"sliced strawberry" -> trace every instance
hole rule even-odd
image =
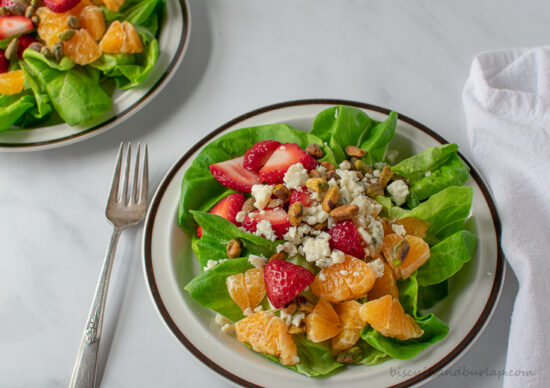
[[[245,152],[244,157],[243,165],[247,170],[254,171],[258,171],[262,167],[272,154],[281,144],[280,142],[272,140],[265,140],[257,143],[253,145],[250,149]]]
[[[8,9],[11,8],[15,7],[15,3],[14,0],[2,0],[1,4],[2,6],[3,7]]]
[[[270,302],[274,307],[279,309],[287,304],[295,298],[302,291],[312,283],[315,277],[310,271],[300,266],[285,261],[277,260],[271,260],[264,266],[264,279],[267,295]]]
[[[270,209],[266,209],[262,211],[257,210],[248,214],[243,221],[242,225],[248,232],[255,233],[257,229],[257,225],[260,221],[265,220],[269,221],[277,239],[282,239],[284,234],[288,232],[290,225],[287,212],[282,208],[278,208]]]
[[[23,53],[32,43],[37,42],[39,41],[35,39],[28,35],[23,35],[18,37],[18,51],[17,55],[19,59],[22,59]]]
[[[7,16],[0,16],[0,39],[5,39],[9,37],[30,32],[34,29],[34,25],[30,19],[23,16],[13,15],[9,15]]]
[[[261,181],[272,184],[282,183],[285,174],[289,167],[297,163],[301,163],[306,170],[311,170],[317,166],[317,161],[309,155],[295,143],[285,143],[278,147],[271,155],[259,172]]]
[[[61,13],[69,10],[73,8],[80,3],[81,0],[44,0],[44,5],[50,9],[52,11],[57,13]]]
[[[242,192],[251,192],[251,189],[254,184],[260,184],[259,175],[255,172],[247,170],[243,167],[243,157],[239,157],[237,158],[210,165],[209,167],[210,171],[216,180],[217,180],[224,186]]]
[[[326,231],[331,235],[329,242],[331,249],[337,249],[345,253],[360,259],[362,259],[365,255],[364,249],[362,245],[360,237],[352,221],[348,220],[338,223]]]
[[[308,188],[304,186],[303,188],[302,186],[302,191],[299,191],[295,189],[291,190],[291,195],[289,203],[289,205],[291,205],[296,202],[301,202],[304,207],[308,207],[312,205],[313,201],[313,200],[310,195]]]
[[[241,210],[244,203],[246,199],[243,194],[239,193],[235,193],[229,195],[218,202],[209,212],[209,213],[217,215],[222,217],[228,220],[234,224],[238,225],[236,218],[237,213]],[[203,233],[202,228],[199,226],[197,230],[197,235],[200,239]]]
[[[4,54],[4,50],[0,50],[0,74],[3,73],[8,72],[10,63],[8,59],[6,59]]]

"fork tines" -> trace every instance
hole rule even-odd
[[[142,203],[147,201],[148,185],[148,149],[146,144],[144,148],[143,167],[140,180],[140,144],[138,143],[136,155],[136,159],[133,176],[133,182],[129,191],[131,159],[131,143],[128,143],[126,147],[123,141],[120,145],[111,186],[110,195],[108,200],[108,204],[117,203],[127,205]],[[122,190],[119,189],[122,181]],[[126,160],[123,167],[123,159]],[[123,175],[120,173],[124,169]]]

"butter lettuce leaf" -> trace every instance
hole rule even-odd
[[[432,307],[447,296],[449,292],[449,280],[446,280],[440,283],[428,286],[419,286],[418,293],[418,309],[422,310],[424,309],[428,309]]]
[[[240,320],[244,317],[239,307],[231,298],[227,289],[226,280],[227,277],[238,273],[242,273],[253,267],[249,262],[247,257],[228,260],[220,263],[214,267],[200,274],[194,278],[185,286],[185,290],[188,291],[191,297],[200,304],[213,310],[234,321]]]
[[[363,142],[361,143],[360,148],[364,149],[367,153],[363,159],[369,164],[371,165],[376,162],[380,162],[384,159],[387,149],[389,143],[393,137],[396,129],[398,116],[396,112],[392,111],[384,122],[377,122],[367,133]]]
[[[471,260],[476,247],[476,236],[467,230],[461,230],[441,241],[430,249],[430,257],[426,263],[418,269],[417,276],[419,285],[426,286],[438,284],[451,277],[462,268],[465,263]]]
[[[438,167],[447,161],[451,156],[456,155],[459,147],[455,144],[446,144],[444,145],[426,148],[424,151],[416,155],[410,157],[404,160],[392,167],[392,170],[396,173],[412,181],[420,178],[424,176],[426,172],[435,170]]]
[[[238,238],[243,242],[243,255],[253,254],[268,257],[275,253],[277,242],[272,242],[260,236],[244,232],[239,229],[231,222],[220,216],[201,211],[191,211],[197,223],[203,228],[203,234],[200,239],[194,236],[192,246],[201,266],[201,271],[207,264],[208,260],[219,260],[227,257],[226,248],[227,244],[230,240]]]
[[[32,94],[27,90],[18,94],[10,95],[6,95],[4,94],[0,95],[0,131],[4,131],[9,129],[19,120],[25,115],[25,113],[34,108],[36,104],[35,100]]]

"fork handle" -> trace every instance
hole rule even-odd
[[[81,341],[70,383],[70,388],[92,388],[95,386],[99,349],[105,305],[107,296],[108,287],[117,245],[123,228],[115,226],[113,232],[108,250],[107,251],[98,281],[93,301],[88,318]]]

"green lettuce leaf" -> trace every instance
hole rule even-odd
[[[363,350],[364,356],[359,362],[360,364],[369,365],[376,365],[389,359],[391,359],[389,355],[371,346],[364,340],[361,337],[356,345],[356,346],[360,346]]]
[[[272,242],[260,236],[243,232],[230,222],[222,217],[202,211],[191,211],[197,223],[203,228],[203,236],[199,239],[195,235],[192,246],[194,251],[200,263],[202,270],[207,264],[208,260],[219,260],[227,257],[226,248],[228,242],[233,239],[237,238],[241,240],[243,244],[243,255],[253,254],[268,257],[274,253],[276,248],[277,242]]]
[[[363,159],[369,164],[372,165],[373,163],[382,161],[385,156],[389,142],[393,137],[396,129],[398,116],[397,113],[392,111],[384,122],[377,122],[375,126],[368,131],[365,138],[360,147],[368,152]]]
[[[231,298],[227,289],[226,280],[227,277],[238,273],[242,273],[253,267],[249,262],[247,257],[233,259],[220,263],[214,267],[200,274],[194,278],[185,286],[185,290],[188,291],[191,297],[200,304],[213,310],[234,321],[240,320],[244,317],[239,307]]]
[[[344,365],[337,362],[334,357],[330,355],[329,349],[327,345],[322,343],[314,343],[308,340],[305,335],[294,335],[293,340],[296,345],[298,354],[300,361],[297,365],[289,366],[284,366],[299,373],[311,377],[316,377],[327,376],[333,374]],[[278,358],[264,353],[260,353],[269,359],[279,364],[281,363]]]
[[[363,138],[373,123],[369,116],[361,110],[353,107],[339,105],[327,109],[317,114],[314,120],[311,134],[316,135],[330,146],[334,153],[338,163],[347,158],[344,150],[346,146],[351,145],[358,147],[360,146]]]
[[[435,170],[438,167],[444,163],[453,155],[455,155],[458,150],[458,146],[452,143],[439,146],[426,148],[423,152],[410,157],[404,160],[391,168],[396,173],[410,180],[418,179],[425,175],[426,172]]]
[[[189,211],[193,209],[204,209],[205,203],[210,203],[212,198],[218,197],[228,190],[211,175],[208,165],[242,156],[251,146],[260,141],[271,139],[286,143],[296,143],[301,147],[305,149],[309,144],[314,143],[320,145],[324,152],[323,160],[335,163],[334,155],[330,149],[324,145],[322,140],[311,134],[294,129],[287,125],[281,124],[272,124],[240,129],[226,134],[208,144],[197,156],[185,174],[182,183],[182,188],[179,211],[179,224],[189,235],[195,231],[196,225]]]
[[[475,250],[476,244],[476,236],[467,230],[461,230],[441,241],[430,249],[430,257],[426,263],[418,269],[417,276],[419,285],[424,286],[434,285],[440,283],[449,278],[461,269],[463,265],[471,259]]]
[[[427,200],[400,218],[412,217],[427,221],[429,226],[425,240],[431,245],[435,244],[456,232],[463,229],[465,221],[469,215],[473,196],[473,187],[461,187],[451,186],[433,195]]]
[[[449,291],[449,280],[442,281],[443,282],[429,286],[420,286],[418,290],[418,308],[422,310],[431,308],[437,303],[442,300],[448,295]]]
[[[6,95],[4,94],[0,95],[0,131],[4,131],[9,129],[28,111],[34,108],[36,103],[32,94],[27,90],[18,94],[10,95]]]
[[[410,192],[418,197],[419,200],[421,201],[449,186],[461,186],[469,179],[469,168],[456,153],[450,157],[446,162],[431,172],[430,176],[424,176],[411,182]]]
[[[41,85],[46,91],[51,102],[60,116],[70,125],[76,125],[84,123],[111,109],[112,105],[111,99],[99,85],[99,75],[95,70],[76,66],[71,68],[68,63],[60,63],[57,68],[53,68],[49,62],[40,54],[32,50],[26,50],[24,56],[25,68]],[[59,68],[67,66],[68,70]]]

